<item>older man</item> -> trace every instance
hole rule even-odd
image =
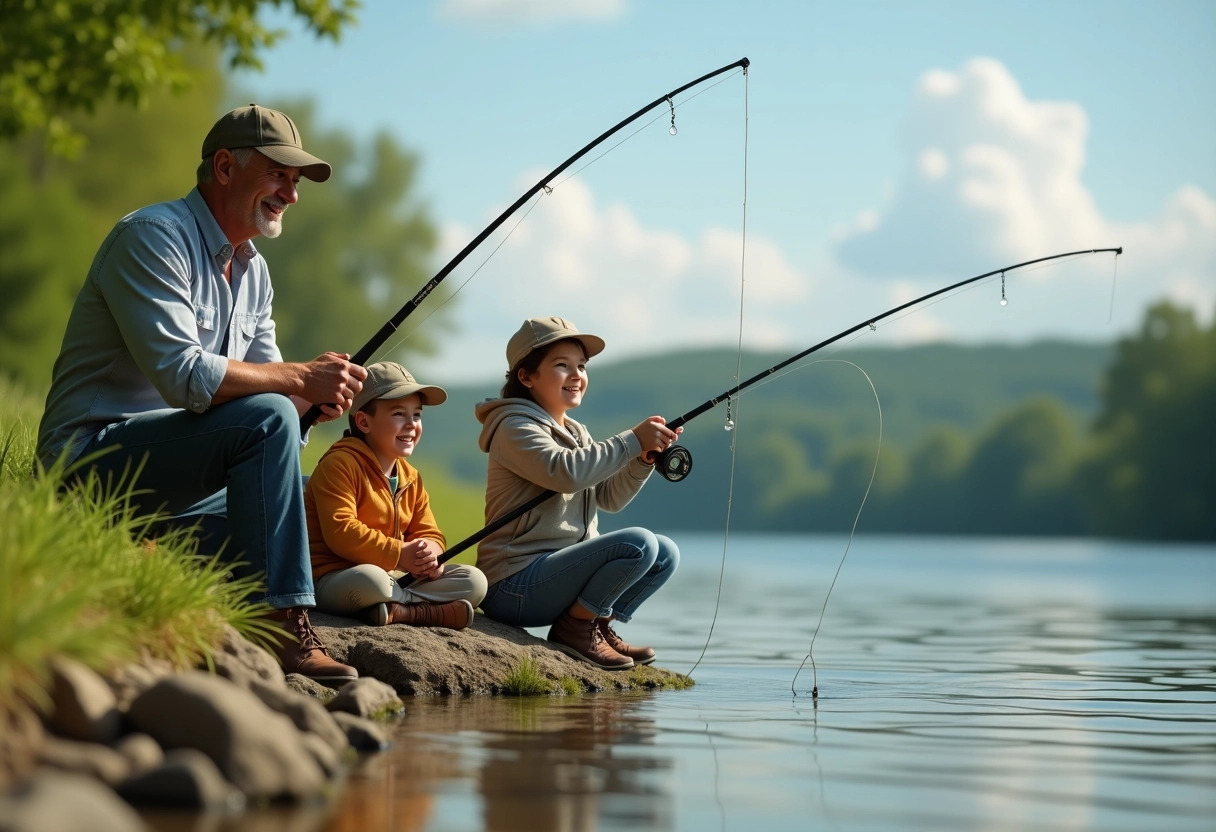
[[[182,521],[219,517],[237,571],[264,574],[264,600],[277,611],[271,616],[290,634],[275,650],[285,670],[332,683],[357,677],[357,671],[330,658],[308,621],[307,608],[315,604],[309,561],[299,457],[299,416],[311,404],[320,405],[326,420],[340,416],[361,388],[366,372],[342,354],[327,353],[307,363],[283,363],[271,315],[273,292],[266,263],[250,241],[256,236],[277,237],[287,208],[297,201],[300,177],[323,183],[331,174],[330,165],[304,151],[296,125],[284,113],[251,104],[229,112],[216,122],[203,142],[196,188],[182,199],[146,207],[123,218],[103,241],[76,299],[56,364],[38,439],[38,456],[44,465],[85,459],[85,467],[115,486],[135,481],[141,511],[160,511]]]

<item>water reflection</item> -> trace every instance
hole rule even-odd
[[[394,750],[357,765],[346,783],[343,806],[360,808],[334,817],[329,829],[339,832],[386,828],[409,830],[427,828],[480,828],[499,831],[588,832],[608,824],[649,829],[673,828],[671,792],[659,785],[672,762],[662,755],[637,752],[638,747],[653,746],[657,731],[653,720],[639,714],[645,696],[612,695],[557,699],[422,700],[414,703],[397,731]],[[428,827],[438,808],[442,821]]]

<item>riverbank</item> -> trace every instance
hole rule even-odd
[[[38,832],[53,828],[88,828],[97,832],[146,828],[133,807],[161,807],[232,814],[270,802],[306,803],[333,797],[342,770],[357,754],[387,750],[391,718],[404,712],[410,696],[493,695],[511,692],[518,670],[525,665],[542,686],[535,691],[557,695],[582,692],[684,687],[692,682],[663,668],[641,667],[625,672],[606,672],[562,654],[526,632],[480,616],[466,631],[398,626],[378,627],[317,613],[313,623],[333,656],[358,668],[361,678],[334,691],[298,675],[284,676],[271,655],[228,627],[206,670],[176,670],[167,661],[151,659],[124,664],[104,675],[68,658],[52,658],[49,702],[39,718],[34,710],[12,711],[0,736],[0,821],[7,832]]]

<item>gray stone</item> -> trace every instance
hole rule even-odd
[[[245,805],[244,795],[226,781],[212,760],[202,752],[187,747],[168,751],[160,765],[126,780],[117,785],[117,792],[130,803],[143,806],[158,806],[231,812],[241,811]]]
[[[154,659],[145,659],[135,663],[121,665],[106,675],[106,679],[115,695],[117,707],[120,712],[125,713],[134,699],[158,681],[175,674],[177,670],[166,661]]]
[[[0,832],[58,832],[62,830],[78,830],[92,832],[138,832],[149,829],[134,810],[107,788],[88,777],[40,770],[31,780],[5,794],[0,794]]]
[[[223,640],[213,655],[213,667],[216,674],[247,688],[253,680],[258,680],[266,684],[281,688],[285,686],[283,669],[272,655],[243,636],[234,628],[229,625],[225,627]]]
[[[269,708],[288,717],[298,729],[315,735],[338,751],[345,749],[348,744],[344,733],[334,720],[332,716],[319,701],[288,689],[285,684],[274,685],[258,680],[249,680],[250,690]]]
[[[345,731],[350,745],[358,751],[363,752],[383,751],[391,745],[387,731],[380,725],[370,720],[342,711],[334,712],[334,717],[338,723]]]
[[[255,799],[286,797],[304,799],[317,796],[326,783],[325,775],[290,720],[266,707],[254,694],[218,677],[195,671],[160,681],[132,703],[127,717],[138,729],[149,734],[166,749],[186,747],[197,748],[213,760],[225,777],[248,797]]]
[[[119,753],[127,760],[130,768],[130,776],[137,775],[157,767],[163,762],[165,755],[159,744],[149,735],[137,732],[129,734],[121,738],[113,747]]]
[[[390,712],[398,712],[404,710],[404,705],[392,686],[373,677],[362,677],[344,685],[337,694],[326,706],[331,713],[341,711],[365,718]]]
[[[81,663],[64,657],[56,657],[50,663],[52,675],[51,690],[52,707],[47,722],[49,728],[58,735],[79,741],[110,744],[121,734],[121,716],[114,693],[102,677]]]
[[[328,777],[332,778],[339,772],[342,762],[342,752],[315,734],[301,731],[300,739],[303,746],[312,754],[313,758]],[[343,731],[342,751],[350,747]]]
[[[111,787],[131,774],[131,764],[121,753],[105,745],[71,740],[51,735],[41,748],[40,761],[43,765],[65,772],[92,777]]]

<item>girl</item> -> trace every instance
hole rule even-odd
[[[479,546],[477,563],[491,585],[481,607],[492,618],[521,627],[552,625],[547,637],[559,650],[604,669],[624,669],[654,661],[654,649],[626,644],[612,629],[610,621],[629,622],[638,607],[671,577],[680,555],[674,541],[640,527],[598,534],[596,510],[619,511],[636,495],[652,472],[654,455],[674,442],[681,431],[668,429],[660,416],[652,416],[631,429],[595,443],[585,427],[566,414],[581,404],[588,385],[586,362],[605,348],[602,338],[580,332],[565,318],[529,318],[509,341],[506,352],[509,369],[500,397],[479,403],[475,414],[484,427],[478,444],[489,454],[485,517],[490,522],[546,490],[558,493],[536,508],[488,536]]]

